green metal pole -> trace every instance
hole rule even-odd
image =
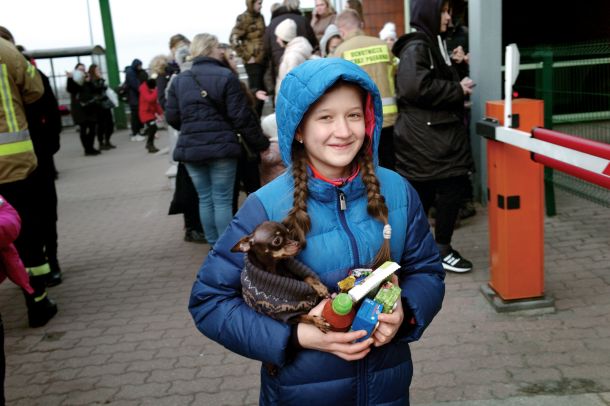
[[[117,55],[112,23],[109,0],[99,0],[104,35],[107,67],[108,71],[109,85],[111,88],[116,90],[120,83],[120,80]],[[117,128],[122,129],[127,128],[126,122],[125,107],[122,101],[120,101],[119,106],[114,109],[114,115]]]

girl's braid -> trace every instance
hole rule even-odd
[[[293,154],[292,172],[293,172],[294,183],[293,206],[286,217],[283,222],[290,231],[292,238],[299,242],[304,249],[306,245],[306,235],[309,231],[311,226],[310,218],[307,212],[308,184],[307,161],[303,148],[296,147]]]
[[[388,217],[388,209],[385,203],[385,199],[381,193],[379,182],[375,174],[372,157],[368,153],[364,152],[360,156],[359,162],[362,172],[362,178],[367,190],[367,197],[368,201],[367,210],[369,214],[384,224],[384,240],[373,261],[372,268],[376,269],[385,262],[391,259],[390,242],[390,236],[385,236],[386,232],[385,227],[389,228]]]

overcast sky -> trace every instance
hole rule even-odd
[[[206,32],[216,35],[221,42],[228,42],[230,32],[235,22],[236,16],[245,10],[245,0],[110,0],[110,5],[118,57],[119,69],[123,70],[135,58],[142,59],[145,68],[154,56],[163,53],[168,53],[168,41],[173,34],[181,33],[190,38],[199,33]],[[30,50],[83,46],[91,45],[91,35],[94,43],[105,47],[98,0],[26,0],[14,1],[2,0],[3,5],[0,15],[0,24],[8,28],[13,34],[17,42]],[[264,0],[262,9],[266,24],[270,19],[270,7],[276,0]],[[68,65],[59,63],[54,69],[61,72],[74,66],[74,61],[70,60]],[[315,0],[301,0],[301,7],[312,7]],[[48,64],[40,62],[40,69],[48,73]],[[87,4],[89,4],[91,23],[90,29]]]

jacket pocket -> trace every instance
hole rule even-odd
[[[426,124],[429,126],[434,126],[460,123],[463,120],[455,114],[451,112],[445,111],[428,111],[425,118]]]

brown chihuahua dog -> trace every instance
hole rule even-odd
[[[314,325],[324,332],[329,331],[330,326],[322,316],[313,316],[306,314],[323,298],[329,297],[329,293],[326,287],[312,270],[294,258],[299,252],[301,247],[299,243],[289,238],[289,233],[287,228],[279,222],[265,221],[256,227],[252,233],[242,238],[230,251],[235,252],[244,252],[247,256],[245,261],[246,265],[241,278],[245,302],[258,311],[278,320],[294,323],[301,322]],[[277,286],[282,286],[287,295],[294,295],[294,298],[284,297],[279,297],[280,290],[261,292],[261,290],[272,285],[273,281],[277,281]],[[302,282],[286,282],[285,278],[305,282],[305,286],[298,286]],[[260,270],[273,275],[260,275]]]

